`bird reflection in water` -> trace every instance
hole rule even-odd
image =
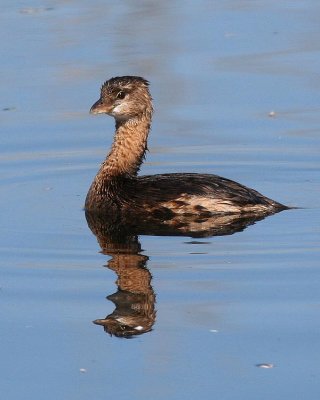
[[[97,238],[103,254],[111,256],[106,266],[117,274],[117,279],[116,283],[118,287],[117,293],[107,296],[107,299],[113,302],[115,306],[114,311],[102,319],[98,319],[93,322],[104,327],[105,332],[118,337],[129,338],[145,333],[151,330],[154,323],[156,314],[155,309],[155,294],[151,285],[152,276],[147,267],[148,256],[141,254],[141,246],[137,235],[131,233],[123,229],[124,227],[107,218],[86,212],[86,216],[89,227]]]
[[[148,257],[142,253],[141,246],[139,240],[139,235],[183,236],[197,238],[228,235],[241,231],[258,221],[264,219],[267,215],[251,215],[235,214],[211,216],[207,218],[194,216],[178,216],[169,220],[165,220],[152,216],[139,220],[138,216],[134,216],[129,220],[120,215],[113,215],[86,212],[86,217],[89,228],[96,237],[101,248],[102,253],[111,257],[106,266],[117,274],[117,281],[118,291],[106,298],[114,303],[115,310],[104,318],[95,320],[95,324],[103,326],[105,332],[118,337],[129,338],[151,331],[156,319],[155,301],[156,297],[151,284],[152,276],[147,267]]]

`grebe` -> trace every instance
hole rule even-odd
[[[115,118],[115,136],[110,152],[100,168],[88,192],[85,203],[85,209],[89,212],[108,213],[118,213],[135,217],[135,215],[154,215],[160,218],[169,219],[176,215],[188,215],[247,214],[266,215],[275,213],[289,208],[264,196],[256,191],[231,180],[210,174],[182,173],[163,174],[147,176],[138,176],[138,172],[144,159],[147,148],[147,140],[150,129],[153,110],[148,81],[141,77],[134,76],[113,77],[102,85],[100,99],[91,107],[90,114],[107,114]]]

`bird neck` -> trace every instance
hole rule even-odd
[[[113,143],[110,151],[106,159],[103,163],[98,174],[103,176],[107,180],[113,179],[119,177],[133,177],[137,175],[144,158],[147,147],[147,140],[150,129],[151,119],[151,112],[150,115],[146,114],[141,116],[125,120],[116,121],[116,129]]]

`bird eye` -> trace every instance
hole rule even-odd
[[[119,91],[116,96],[117,99],[124,99],[124,98],[126,94],[124,91]]]

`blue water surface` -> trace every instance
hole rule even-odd
[[[320,3],[312,0],[258,1],[236,0],[208,1],[132,1],[114,2],[79,0],[8,1],[2,0],[0,18],[1,120],[0,249],[1,351],[0,372],[1,392],[6,400],[27,399],[150,399],[284,399],[319,399],[320,331],[319,199],[320,53]],[[113,121],[107,117],[92,117],[87,112],[98,97],[101,84],[109,77],[126,74],[143,76],[150,81],[155,111],[147,158],[141,172],[146,174],[184,171],[214,173],[239,181],[285,204],[299,208],[272,216],[232,235],[201,238],[154,236],[143,235],[139,238],[152,278],[151,284],[156,296],[156,316],[152,331],[128,340],[110,336],[91,322],[112,313],[115,305],[105,297],[117,291],[116,274],[105,266],[111,257],[100,252],[99,244],[88,228],[82,208],[87,190],[112,141]]]

